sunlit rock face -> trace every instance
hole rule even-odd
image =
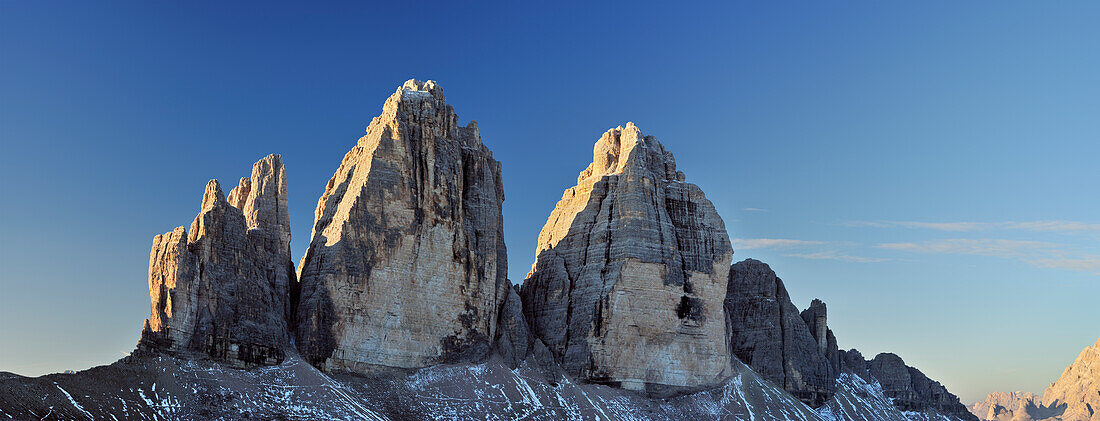
[[[1042,397],[1029,392],[1018,391],[1009,393],[1001,392],[993,392],[988,395],[985,400],[977,402],[967,408],[982,421],[1006,421],[1032,419],[1042,419],[1040,412],[1050,412],[1042,404]]]
[[[436,82],[409,80],[387,99],[381,115],[373,119],[365,134],[345,156],[318,202],[310,246],[299,267],[301,294],[296,319],[297,348],[311,364],[330,371],[367,372],[381,367],[416,368],[438,363],[478,361],[487,357],[494,336],[497,311],[509,292],[501,209],[504,198],[499,164],[481,141],[476,121],[463,127]]]
[[[970,411],[980,419],[988,421],[1044,420],[1055,421],[1100,421],[1100,339],[1092,346],[1084,349],[1073,363],[1065,369],[1057,381],[1051,384],[1042,396],[1020,391],[1007,393],[1003,392],[991,392],[983,401],[976,402],[969,407]]]
[[[676,170],[674,158],[653,136],[644,136],[633,123],[607,131],[595,144],[592,163],[578,177],[577,185],[565,191],[539,235],[535,262],[520,291],[532,334],[543,341],[566,372],[587,381],[615,385],[659,396],[719,384],[731,372],[723,304],[732,250],[723,221],[698,186],[684,182],[684,174]]]
[[[1094,345],[1083,350],[1071,366],[1067,367],[1057,381],[1044,391],[1043,402],[1049,412],[1059,413],[1063,420],[1077,420],[1100,421],[1100,338]]]
[[[161,351],[180,356],[201,354],[238,366],[280,363],[290,342],[287,320],[291,312],[289,297],[294,275],[289,249],[290,237],[285,169],[279,155],[269,155],[255,164],[250,178],[242,178],[226,199],[218,181],[212,179],[206,187],[200,211],[188,230],[181,226],[170,232],[155,237],[150,255],[149,278],[151,313],[145,324],[138,350]]]
[[[729,334],[732,355],[810,406],[819,408],[832,396],[839,367],[836,339],[828,328],[825,303],[815,299],[810,307],[800,313],[793,303],[783,282],[767,264],[753,259],[747,259],[731,266],[725,304],[725,308],[729,316]]]

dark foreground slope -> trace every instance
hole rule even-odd
[[[815,411],[741,364],[735,363],[733,376],[718,388],[670,399],[650,399],[630,391],[592,384],[578,384],[557,373],[557,368],[542,369],[530,358],[515,369],[509,369],[499,357],[482,364],[442,365],[419,370],[368,377],[326,374],[306,363],[296,354],[291,354],[280,365],[243,370],[208,360],[185,360],[167,356],[137,357],[72,374],[55,374],[32,378],[0,373],[0,419],[237,420],[262,419],[287,420],[454,420],[475,419],[498,420],[766,420],[956,421],[961,419],[931,410],[903,412],[895,407],[877,382],[846,372],[839,377],[833,399]]]
[[[388,419],[403,420],[476,419],[505,420],[617,419],[662,420],[697,419],[821,420],[815,412],[741,364],[729,381],[715,389],[672,399],[652,400],[633,392],[599,385],[577,384],[526,362],[514,371],[495,358],[483,364],[443,365],[409,372],[369,377],[326,375],[292,354],[286,360],[277,366],[240,370],[207,360],[185,360],[164,356],[133,359],[72,374],[57,374],[34,378],[14,376],[0,379],[0,419],[142,419],[146,420],[251,419]]]

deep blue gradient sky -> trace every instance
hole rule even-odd
[[[898,354],[969,401],[996,389],[1040,391],[1100,335],[1100,188],[1100,29],[1096,2],[766,2],[677,5],[669,2],[539,7],[521,2],[494,4],[396,2],[356,6],[276,5],[230,6],[218,2],[95,4],[88,2],[0,2],[0,370],[32,375],[109,363],[132,349],[148,309],[146,270],[151,238],[193,220],[208,178],[232,184],[266,153],[282,153],[289,172],[294,253],[299,257],[307,244],[316,201],[343,156],[398,85],[411,77],[439,80],[462,121],[478,120],[484,141],[503,164],[507,199],[504,208],[511,280],[520,283],[531,265],[537,233],[556,202],[590,161],[592,145],[606,129],[633,121],[675,153],[680,169],[706,192],[724,218],[739,259],[753,257],[771,263],[802,308],[814,297],[825,299],[841,347]]]

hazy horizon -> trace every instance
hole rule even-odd
[[[407,78],[438,80],[463,124],[476,119],[484,142],[503,165],[505,230],[511,281],[519,284],[531,266],[537,234],[556,203],[592,158],[592,145],[605,130],[632,121],[672,152],[688,181],[699,185],[724,218],[738,261],[752,257],[772,265],[801,309],[816,297],[828,303],[830,324],[842,349],[857,348],[867,357],[892,351],[969,403],[993,391],[1043,391],[1100,333],[1094,323],[1100,316],[1100,222],[1096,157],[1100,156],[1100,57],[1091,41],[1100,39],[1093,3],[901,4],[740,4],[690,8],[654,3],[626,7],[582,5],[545,10],[524,4],[270,8],[205,4],[103,6],[7,2],[0,7],[0,137],[3,141],[0,229],[0,370],[35,375],[110,363],[133,349],[149,307],[146,272],[152,236],[192,223],[207,179],[218,178],[227,190],[267,153],[282,154],[287,167],[295,263],[308,245],[314,207],[328,180],[390,94]]]

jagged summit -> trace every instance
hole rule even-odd
[[[416,79],[409,79],[398,89],[398,93],[405,91],[425,92],[443,98],[443,89],[436,81],[432,80],[421,81]]]
[[[684,181],[684,174],[676,170],[675,160],[672,154],[666,151],[661,143],[654,136],[645,136],[633,122],[628,122],[625,127],[621,125],[605,132],[595,144],[593,150],[593,161],[578,177],[578,185],[589,181],[590,178],[622,173],[630,165],[650,171],[658,181]]]

